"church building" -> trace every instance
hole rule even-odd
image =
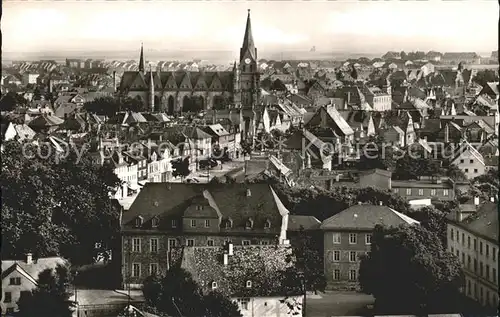
[[[250,10],[248,10],[248,14],[243,42],[240,52],[239,65],[235,62],[232,70],[219,72],[213,71],[185,71],[163,72],[160,68],[155,71],[146,69],[143,49],[141,45],[139,65],[139,70],[124,72],[119,88],[120,96],[126,96],[141,100],[148,111],[157,112],[165,112],[170,115],[190,111],[195,112],[203,110],[236,108],[251,109],[258,103],[260,91],[259,86],[259,75],[257,61],[257,50],[253,39],[251,27]]]

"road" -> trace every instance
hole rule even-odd
[[[308,296],[306,303],[306,317],[320,317],[343,316],[360,316],[364,315],[367,305],[374,303],[374,299],[372,296],[360,293],[352,292],[344,292],[328,291],[325,293],[321,293],[320,296]]]

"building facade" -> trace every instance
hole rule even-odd
[[[373,230],[377,224],[388,226],[412,225],[419,222],[386,206],[381,205],[377,206],[361,203],[345,210],[323,221],[320,227],[324,234],[324,270],[328,289],[354,289],[358,288],[358,279],[359,273],[360,257],[368,253],[371,246],[371,239]]]
[[[286,232],[288,223],[288,211],[283,205],[271,187],[265,184],[204,184],[146,183],[129,209],[122,217],[122,243],[121,254],[123,271],[122,272],[123,281],[135,287],[140,287],[143,279],[155,271],[162,272],[168,269],[170,262],[168,251],[175,247],[219,247],[229,244],[242,246],[287,244]]]
[[[447,226],[447,247],[450,252],[456,255],[462,265],[465,275],[465,281],[464,294],[475,300],[486,307],[497,308],[499,303],[498,292],[498,258],[499,254],[498,233],[498,207],[496,202],[487,202],[478,208],[476,213],[464,219],[458,214],[454,217],[450,217]]]
[[[250,12],[248,12],[247,20],[243,44],[240,50],[239,65],[235,62],[232,71],[215,72],[211,71],[180,71],[168,72],[160,70],[146,72],[143,48],[141,50],[138,71],[127,71],[122,75],[119,91],[122,96],[126,96],[142,100],[149,111],[164,112],[171,114],[191,111],[195,112],[215,108],[227,108],[231,106],[238,107],[251,108],[258,102],[260,94],[259,84],[260,76],[257,64],[258,59],[251,28]]]

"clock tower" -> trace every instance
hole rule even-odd
[[[254,43],[251,27],[250,11],[249,9],[247,19],[244,37],[243,44],[240,50],[240,61],[239,65],[240,69],[240,81],[241,101],[243,108],[253,108],[258,102],[260,94],[260,75],[258,71],[257,58],[257,50]]]

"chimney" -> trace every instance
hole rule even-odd
[[[228,264],[228,258],[229,260],[228,255],[229,254],[225,253],[223,255],[223,262],[224,266],[227,266]]]
[[[233,245],[231,242],[228,244],[228,252],[227,254],[231,256],[234,254]]]
[[[475,196],[477,197],[474,197],[474,205],[477,206],[480,204],[480,200],[479,197]]]
[[[251,190],[249,189],[246,190],[246,195],[247,197],[251,197]]]
[[[358,201],[358,205],[362,205],[362,202],[360,201]]]
[[[113,71],[113,92],[116,92],[116,71]]]
[[[347,105],[349,105],[351,100],[351,93],[349,90],[347,93]]]
[[[335,181],[338,182],[340,181],[340,174],[337,174],[335,177]]]
[[[383,206],[383,202],[381,201],[379,201],[379,205],[382,206]]]
[[[32,254],[33,253],[27,253],[26,256],[26,264],[31,264],[33,263]]]
[[[495,197],[490,197],[490,202],[494,202],[493,203],[495,202]]]

